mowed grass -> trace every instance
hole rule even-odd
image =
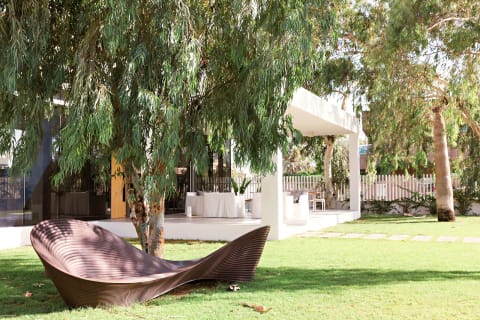
[[[456,237],[480,237],[480,217],[474,216],[458,216],[454,222],[438,222],[436,216],[427,215],[425,216],[414,217],[399,215],[363,215],[361,219],[347,223],[337,225],[323,231],[332,231],[346,233],[354,232],[357,233],[381,233],[389,235],[398,234],[403,234],[412,236],[419,235],[429,235],[435,237],[441,236]]]
[[[31,247],[0,251],[0,318],[39,319],[270,319],[477,319],[480,312],[480,244],[457,242],[453,243],[351,239],[303,237],[296,237],[284,240],[268,242],[253,282],[239,284],[241,288],[238,292],[227,291],[228,283],[218,282],[205,282],[183,287],[176,291],[146,303],[139,303],[129,307],[89,308],[70,310],[64,304],[53,285],[43,274],[43,268]],[[188,259],[202,256],[220,247],[222,243],[194,242],[166,242],[166,254],[168,259]],[[369,223],[382,225],[379,219],[370,217],[360,222],[341,225],[331,229],[351,228],[348,232],[363,233]],[[425,234],[436,231],[443,236],[445,224],[426,223],[425,233],[414,222],[411,228],[419,228],[410,234]],[[263,305],[271,309],[266,313],[259,313],[243,304]],[[406,233],[397,231],[398,223],[390,228],[389,234]],[[476,224],[478,219],[465,217],[465,224]],[[465,236],[479,236],[479,230],[471,229],[472,234],[461,233]],[[372,227],[372,232],[386,232],[389,228],[385,226],[379,231]],[[29,297],[24,297],[27,291],[33,294]]]

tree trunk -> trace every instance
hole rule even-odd
[[[453,190],[451,181],[450,168],[448,153],[448,149],[445,132],[445,125],[442,112],[442,108],[438,107],[433,109],[434,114],[433,121],[434,158],[435,162],[435,170],[436,180],[435,184],[436,188],[436,204],[438,219],[438,221],[455,221],[455,216],[453,202]]]
[[[164,258],[164,236],[165,214],[165,199],[162,197],[158,197],[152,196],[151,199],[158,199],[157,201],[149,205],[148,215],[143,199],[144,195],[139,196],[140,192],[134,189],[133,184],[127,182],[126,186],[128,195],[127,199],[130,210],[130,217],[142,246],[142,250],[157,257]]]
[[[143,201],[143,197],[138,196],[139,192],[135,190],[131,178],[127,178],[125,182],[126,196],[126,200],[128,205],[130,209],[130,218],[138,237],[140,241],[142,250],[148,253],[149,252],[148,243],[148,219],[147,215]]]
[[[164,236],[165,214],[165,200],[162,196],[156,203],[153,203],[150,207],[149,232],[149,240],[148,238],[149,252],[150,254],[160,258],[164,258],[164,247],[165,241]],[[152,199],[156,199],[153,196]]]
[[[335,140],[335,136],[326,136],[325,139],[326,145],[326,149],[324,159],[324,169],[325,191],[325,200],[328,208],[332,208],[336,207],[334,195],[334,191],[332,179],[332,163],[334,147]]]
[[[145,207],[142,200],[138,200],[131,204],[129,203],[130,208],[131,212],[130,217],[131,215],[131,220],[133,224],[141,244],[142,250],[148,253],[149,252],[148,241],[148,218],[145,211]]]

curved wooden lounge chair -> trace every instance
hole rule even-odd
[[[46,275],[50,277],[67,305],[71,307],[109,305],[129,305],[135,302],[153,299],[181,285],[192,281],[210,279],[240,282],[252,280],[269,232],[270,226],[261,227],[248,233],[225,245],[202,259],[185,261],[170,261],[151,256],[131,245],[116,235],[98,226],[77,220],[69,219],[43,220],[33,228],[30,236],[33,247],[45,267]]]

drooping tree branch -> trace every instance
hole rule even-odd
[[[465,100],[463,99],[458,99],[456,105],[459,110],[462,117],[462,118],[465,122],[471,129],[474,134],[480,139],[480,126],[473,118],[468,108],[467,109],[467,104]]]
[[[427,27],[427,31],[429,31],[429,32],[449,22],[465,22],[473,19],[473,17],[446,17],[448,18],[444,18]]]

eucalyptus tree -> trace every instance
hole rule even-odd
[[[326,36],[334,17],[327,1],[183,1],[132,0],[127,1],[7,0],[0,3],[0,136],[0,153],[14,149],[14,166],[26,170],[34,159],[42,134],[41,121],[60,113],[63,125],[55,140],[59,171],[54,175],[54,182],[59,183],[69,175],[80,171],[92,153],[113,155],[122,168],[120,172],[130,187],[128,201],[133,213],[132,217],[140,236],[145,235],[144,249],[154,255],[163,256],[164,200],[174,185],[176,167],[180,156],[191,162],[201,171],[206,168],[208,153],[207,145],[213,150],[222,150],[226,138],[234,139],[236,163],[248,162],[255,171],[273,170],[272,154],[285,145],[292,128],[289,119],[284,116],[286,105],[294,89],[305,82],[310,70],[311,37],[312,23],[322,21],[317,36]],[[12,133],[15,128],[22,128],[21,138],[16,142]],[[139,216],[144,211],[140,201],[147,202],[145,215]],[[61,105],[54,104],[54,97],[63,100]]]
[[[480,158],[480,141],[473,133],[470,128],[462,128],[460,135],[459,146],[465,156],[459,159],[463,165],[459,173],[462,185],[465,187],[464,191],[466,196],[475,198],[479,198],[480,169],[478,165]]]
[[[344,111],[353,105],[354,112],[359,113],[355,105],[355,100],[359,97],[354,94],[359,91],[358,83],[361,79],[363,70],[359,62],[361,52],[359,43],[360,39],[356,39],[353,35],[362,31],[363,26],[358,24],[356,9],[351,1],[338,0],[333,3],[336,13],[335,27],[331,28],[332,36],[315,38],[315,43],[327,50],[319,50],[315,56],[316,62],[313,67],[313,75],[304,86],[316,93],[332,100],[338,100],[339,109]],[[336,157],[334,152],[342,150],[336,143],[337,137],[331,135],[322,137],[324,142],[317,140],[310,140],[317,141],[323,150],[322,154],[325,189],[325,196],[328,206],[336,207],[334,184],[335,180],[343,180],[342,175],[336,177],[334,173],[341,173],[335,168],[338,163],[334,163]],[[338,154],[337,160],[342,158],[342,154]]]
[[[455,143],[460,119],[469,125],[475,133],[478,129],[478,124],[471,115],[477,112],[478,90],[472,88],[478,85],[478,61],[479,18],[478,11],[480,4],[462,0],[442,1],[418,1],[414,0],[400,1],[368,1],[361,4],[358,11],[368,26],[367,32],[363,34],[363,52],[361,62],[369,76],[365,78],[363,84],[368,102],[369,112],[367,123],[371,126],[371,137],[379,152],[387,150],[394,153],[397,159],[414,159],[424,162],[432,143],[434,147],[437,211],[439,221],[455,220],[447,143],[447,136],[451,143]]]
[[[312,157],[312,155],[307,152],[306,144],[303,141],[298,143],[291,143],[287,152],[283,156],[283,173],[291,175],[298,174],[311,174],[315,171],[315,163]]]

